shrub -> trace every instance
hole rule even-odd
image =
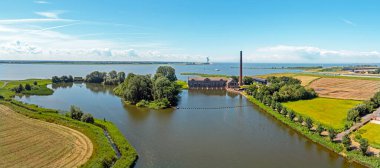
[[[302,124],[303,122],[303,117],[299,115],[297,118],[298,118],[298,122]]]
[[[360,146],[360,150],[364,156],[365,155],[366,155],[367,150],[369,145],[368,144],[368,140],[364,138],[361,138],[359,141]]]
[[[2,95],[0,95],[0,100],[4,99],[4,96]]]
[[[342,140],[342,142],[347,151],[351,150],[350,149],[351,143],[351,138],[350,140],[349,135],[345,135]]]
[[[94,124],[92,123],[94,123],[94,119],[92,115],[88,113],[84,114],[81,118],[81,121],[88,123]]]
[[[25,90],[31,91],[30,90],[32,89],[30,84],[26,84],[25,86]]]
[[[333,128],[329,128],[329,132],[328,130],[329,134],[329,138],[332,142],[333,140],[336,136],[336,134],[337,134]]]
[[[310,118],[306,118],[305,123],[306,123],[306,127],[309,129],[311,129],[313,126],[313,122]]]
[[[324,127],[320,124],[319,124],[316,130],[319,135],[324,131]]]
[[[34,85],[38,85],[37,81],[34,81],[33,83]]]
[[[149,102],[145,100],[142,100],[135,105],[138,107],[147,107],[149,104]]]
[[[290,110],[288,114],[288,115],[291,121],[292,120],[295,118],[295,114],[293,110]]]
[[[80,108],[73,106],[71,106],[70,109],[69,116],[73,119],[77,120],[81,120],[83,113]]]
[[[288,110],[285,108],[283,108],[281,113],[284,115],[287,115],[288,114]]]

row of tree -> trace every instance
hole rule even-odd
[[[68,112],[67,116],[75,120],[82,121],[84,122],[93,124],[94,123],[94,119],[92,115],[88,113],[84,114],[82,110],[78,107],[74,106],[71,106],[70,109],[69,114]]]
[[[360,121],[362,116],[369,114],[373,112],[378,108],[380,107],[380,92],[377,92],[371,99],[360,104],[349,110],[347,114],[347,121],[352,122],[358,122]]]
[[[117,72],[114,70],[108,73],[104,72],[95,71],[90,73],[91,74],[86,75],[86,77],[85,81],[89,83],[101,83],[107,85],[117,85],[121,83],[125,80],[125,76],[126,76],[124,72]]]
[[[74,80],[72,76],[70,75],[68,76],[64,75],[60,77],[56,76],[53,76],[52,79],[52,83],[63,83],[61,82],[65,83],[74,82]]]
[[[250,85],[246,90],[247,93],[261,100],[262,99],[266,101],[272,101],[272,100],[280,102],[293,101],[305,99],[309,99],[317,97],[317,93],[312,89],[310,88],[306,88],[301,85],[301,81],[297,79],[289,77],[268,77],[267,80],[269,84],[267,85],[256,83]]]
[[[175,69],[169,66],[160,66],[153,77],[150,75],[140,75],[129,73],[123,83],[114,89],[114,93],[118,95],[123,97],[124,99],[132,104],[137,104],[140,106],[148,106],[149,103],[153,103],[159,108],[165,108],[176,104],[178,99],[178,95],[180,92],[180,86],[175,82],[177,78],[175,74]]]

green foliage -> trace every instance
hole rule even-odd
[[[94,119],[92,115],[88,113],[84,114],[81,118],[81,121],[84,122],[93,124],[94,123]]]
[[[157,68],[156,73],[156,74],[160,74],[165,77],[170,81],[173,82],[177,80],[177,78],[175,74],[175,69],[170,66],[161,66]]]
[[[127,84],[125,88],[123,96],[126,101],[130,101],[132,104],[136,104],[138,102],[142,100],[146,100],[148,101],[153,100],[152,89],[152,80],[151,80],[149,75],[135,75],[129,79],[126,83]]]
[[[329,128],[328,133],[329,131],[329,138],[332,142],[333,141],[337,134],[335,130],[333,128]]]
[[[298,118],[298,122],[302,124],[303,122],[304,121],[302,116],[301,115],[297,115],[299,116],[296,118]]]
[[[316,131],[319,135],[325,130],[323,126],[320,124],[319,124],[316,130]]]
[[[177,79],[176,84],[180,86],[181,89],[188,89],[189,87],[187,82],[186,81],[178,80]]]
[[[292,120],[295,118],[295,114],[293,110],[290,110],[288,114],[288,115],[291,121]]]
[[[351,143],[352,143],[350,138],[349,135],[345,135],[344,137],[343,135],[342,142],[347,151],[351,150],[350,149]]]
[[[347,121],[359,122],[361,119],[361,117],[367,114],[369,114],[376,110],[376,109],[380,107],[380,92],[378,92],[369,100],[371,101],[366,101],[363,103],[359,104],[353,108],[348,111],[347,116]]]
[[[360,146],[360,150],[364,156],[365,154],[366,156],[366,153],[368,149],[369,145],[368,144],[368,140],[364,138],[361,138],[359,141]]]
[[[310,118],[306,118],[305,123],[306,123],[306,127],[309,129],[311,129],[313,126],[313,122]]]
[[[39,84],[37,83],[39,82],[35,81],[34,80],[33,85],[37,86]]]
[[[69,116],[73,119],[78,120],[80,121],[82,117],[83,113],[80,108],[72,105],[73,106],[70,106]]]
[[[167,99],[171,104],[172,102],[174,106],[177,101],[178,99],[178,97],[177,97],[180,91],[179,84],[178,86],[175,82],[171,82],[168,78],[164,77],[160,77],[156,79],[153,84],[153,94],[154,100]]]
[[[59,76],[53,76],[52,78],[52,82],[55,83],[59,83],[63,82],[66,83],[73,82],[74,80],[72,76],[71,75],[67,76],[63,75],[65,76],[57,77]]]
[[[25,86],[25,90],[30,91],[32,88],[30,84],[28,82]]]
[[[246,85],[251,85],[253,82],[254,81],[252,77],[246,76],[244,76],[243,79],[243,83]]]

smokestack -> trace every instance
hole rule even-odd
[[[242,68],[243,70],[243,66],[242,61],[243,63],[242,56],[242,51],[240,51],[240,69],[239,84],[241,86],[243,86],[243,78],[242,80],[243,76],[243,73]]]

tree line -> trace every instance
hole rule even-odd
[[[19,85],[12,88],[11,90],[17,93],[20,93],[26,90],[26,91],[30,91],[31,90],[38,85],[37,81],[35,81],[34,80],[33,85],[29,84],[30,83],[25,84],[25,86],[21,84],[19,84]]]
[[[159,66],[156,72],[153,76],[149,75],[140,75],[129,73],[123,83],[119,84],[114,90],[114,93],[118,95],[123,97],[125,101],[131,104],[141,107],[146,107],[158,109],[166,108],[177,104],[178,99],[178,95],[180,92],[180,86],[175,82],[177,78],[175,74],[175,69],[169,66]]]
[[[125,73],[123,72],[117,72],[114,70],[113,70],[109,72],[102,72],[96,71],[92,72],[85,77],[84,81],[90,83],[97,83],[107,85],[117,85],[121,83],[125,80]],[[52,82],[55,83],[67,83],[74,82],[75,79],[70,75],[68,76],[64,75],[60,77],[56,76],[53,76],[52,78]]]
[[[348,111],[347,116],[347,121],[351,122],[358,122],[360,121],[362,116],[364,116],[373,112],[378,108],[380,107],[380,92],[377,92],[371,99],[359,104],[353,108]]]

